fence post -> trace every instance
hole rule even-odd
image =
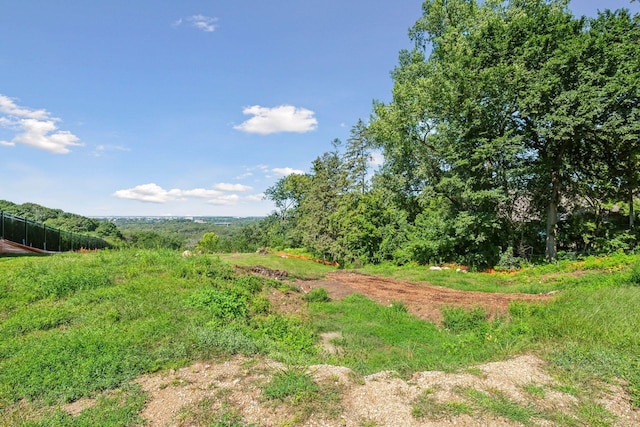
[[[5,231],[5,220],[4,211],[0,211],[0,224],[1,222],[0,229],[0,238],[4,239]]]
[[[27,242],[28,238],[28,222],[26,218],[24,218],[24,234],[23,245],[28,246]]]

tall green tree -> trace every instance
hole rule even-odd
[[[372,143],[369,138],[367,128],[363,121],[359,119],[356,125],[352,127],[342,158],[343,164],[346,169],[350,183],[355,191],[363,195],[368,191],[368,179],[369,165],[371,158]]]
[[[595,95],[589,108],[595,112],[593,120],[594,125],[593,135],[601,145],[599,152],[605,160],[608,172],[607,179],[621,200],[626,200],[629,205],[628,229],[635,228],[634,200],[640,181],[640,15],[631,16],[628,10],[621,10],[614,12],[606,10],[589,22],[587,54],[584,59],[585,65],[584,79],[590,82],[595,89]]]
[[[339,236],[336,229],[331,227],[330,217],[336,212],[349,187],[348,176],[341,160],[337,145],[339,141],[334,141],[334,151],[325,153],[313,161],[310,181],[298,211],[299,217],[296,229],[304,246],[325,259],[336,260],[340,251],[337,242]]]

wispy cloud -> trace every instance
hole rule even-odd
[[[103,155],[108,152],[115,151],[127,152],[131,151],[131,149],[127,147],[119,145],[111,145],[109,144],[105,145],[97,145],[93,153],[94,156],[99,157]]]
[[[218,18],[210,17],[201,14],[197,14],[185,18],[181,18],[175,21],[172,25],[175,28],[179,27],[184,24],[197,29],[201,30],[205,32],[214,32],[217,27],[215,24],[218,20]]]
[[[58,154],[64,154],[70,152],[70,146],[82,146],[78,137],[68,131],[59,130],[56,124],[60,119],[52,116],[49,112],[43,109],[34,109],[18,106],[12,98],[0,94],[0,127],[14,131],[16,134],[10,141],[0,140],[0,145],[11,146],[22,144]]]
[[[304,174],[304,171],[287,167],[283,168],[272,168],[274,169],[270,170],[278,176],[283,177],[293,174],[297,174],[301,175]]]
[[[237,204],[241,197],[235,194],[230,194],[232,195],[227,195],[219,196],[215,198],[208,201],[206,202],[209,204],[223,206],[231,206]]]
[[[253,176],[253,173],[251,172],[246,172],[240,175],[236,176],[236,179],[240,180],[241,179],[249,178],[249,177]]]
[[[244,109],[242,114],[254,116],[236,127],[233,128],[248,133],[267,134],[289,132],[304,133],[317,129],[318,123],[313,111],[303,108],[299,108],[289,105],[284,105],[271,108],[254,105]]]
[[[261,201],[265,199],[265,195],[264,193],[260,193],[258,194],[257,194],[246,196],[246,200],[251,201]]]
[[[227,192],[243,192],[248,191],[252,189],[252,187],[246,185],[238,184],[221,183],[214,185],[214,189]]]

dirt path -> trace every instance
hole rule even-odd
[[[339,300],[352,293],[359,293],[385,305],[389,304],[394,301],[402,301],[411,313],[425,320],[436,322],[440,322],[442,317],[440,309],[445,306],[458,306],[469,307],[480,306],[493,316],[507,312],[509,303],[514,300],[527,301],[546,301],[550,299],[550,295],[512,294],[464,291],[425,284],[419,284],[393,279],[348,272],[335,272],[327,275],[327,280],[299,281],[298,285],[305,292],[318,287],[324,287],[329,293],[331,298]]]
[[[268,427],[294,426],[377,427],[427,427],[450,426],[482,427],[487,426],[519,427],[523,424],[477,406],[478,399],[510,400],[522,410],[534,412],[544,417],[532,416],[526,425],[563,426],[565,420],[572,420],[571,425],[587,425],[576,416],[581,404],[575,396],[559,390],[558,384],[546,371],[546,363],[532,355],[523,355],[509,360],[478,365],[464,372],[448,373],[439,371],[417,372],[408,380],[399,378],[394,372],[381,372],[363,377],[356,375],[348,368],[328,365],[309,366],[306,371],[322,390],[330,391],[335,397],[319,404],[306,401],[275,401],[267,399],[262,390],[274,374],[286,369],[284,365],[265,358],[236,356],[224,361],[199,362],[184,368],[142,376],[135,381],[148,394],[147,403],[141,414],[149,427],[176,427],[222,425]],[[629,427],[640,425],[640,411],[630,405],[628,397],[620,386],[612,385],[592,403],[601,405],[615,417],[610,426]],[[66,406],[66,410],[75,415],[95,404],[95,400],[85,399]]]

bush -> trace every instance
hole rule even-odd
[[[196,250],[200,251],[204,253],[212,253],[218,251],[219,237],[213,232],[206,232],[203,236],[196,244]]]
[[[638,264],[633,267],[630,277],[630,283],[635,286],[640,286],[640,264]]]
[[[518,257],[513,255],[513,247],[508,247],[505,251],[501,253],[499,260],[496,266],[496,270],[516,270],[524,267],[528,264],[525,258]]]

